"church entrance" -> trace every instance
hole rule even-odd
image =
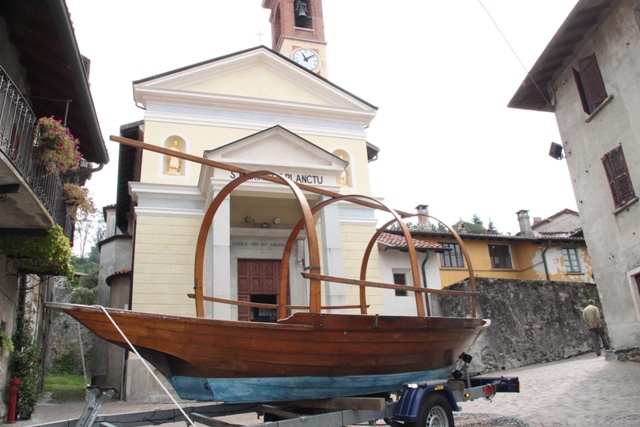
[[[281,260],[247,259],[238,259],[238,300],[242,301],[267,304],[278,304],[278,291],[280,276]],[[277,310],[269,308],[238,306],[238,320],[243,321],[268,322],[275,322],[277,319]]]

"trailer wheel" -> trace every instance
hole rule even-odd
[[[444,396],[438,393],[430,393],[424,400],[421,406],[420,415],[418,420],[417,427],[454,427],[453,413],[450,404]]]

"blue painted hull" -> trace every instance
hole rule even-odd
[[[168,380],[181,398],[202,401],[215,401],[231,403],[250,402],[268,402],[301,400],[351,396],[359,396],[400,390],[404,384],[446,379],[454,366],[450,366],[435,370],[384,375],[370,375],[337,377],[317,376],[283,377],[249,378],[202,378],[179,376],[174,376]]]

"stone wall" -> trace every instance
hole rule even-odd
[[[592,351],[591,339],[582,318],[582,309],[586,306],[589,299],[594,299],[600,308],[598,293],[595,284],[567,282],[531,281],[504,279],[476,278],[476,289],[481,294],[477,299],[477,316],[491,320],[491,326],[484,331],[468,351],[474,358],[469,372],[486,373],[538,363],[560,360]],[[435,315],[458,317],[471,315],[471,297],[431,296]],[[470,290],[468,279],[445,288],[451,290]]]
[[[68,315],[60,312],[52,311],[51,316],[51,323],[47,339],[47,343],[45,363],[45,372],[49,372],[55,360],[59,358],[67,349],[71,349],[74,355],[76,373],[82,374],[82,368],[80,343],[82,339],[82,350],[87,361],[87,367],[86,365],[88,379],[91,378],[91,368],[90,364],[93,348],[93,344],[95,335]],[[54,302],[68,303],[71,295],[71,291],[62,287],[56,287],[54,291]]]

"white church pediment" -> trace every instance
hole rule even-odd
[[[266,47],[255,48],[196,64],[156,76],[134,82],[134,97],[136,102],[149,110],[153,110],[153,105],[164,105],[163,112],[167,110],[167,105],[183,106],[185,105],[239,111],[265,112],[337,120],[347,120],[368,125],[376,114],[377,108],[319,76],[302,68],[288,59]]]
[[[276,126],[207,152],[203,155],[207,159],[253,171],[258,170],[266,170],[286,176],[294,182],[333,188],[337,187],[338,178],[349,163],[280,126]],[[201,173],[201,183],[210,180],[223,184],[234,178],[238,175],[220,168],[204,167]]]

